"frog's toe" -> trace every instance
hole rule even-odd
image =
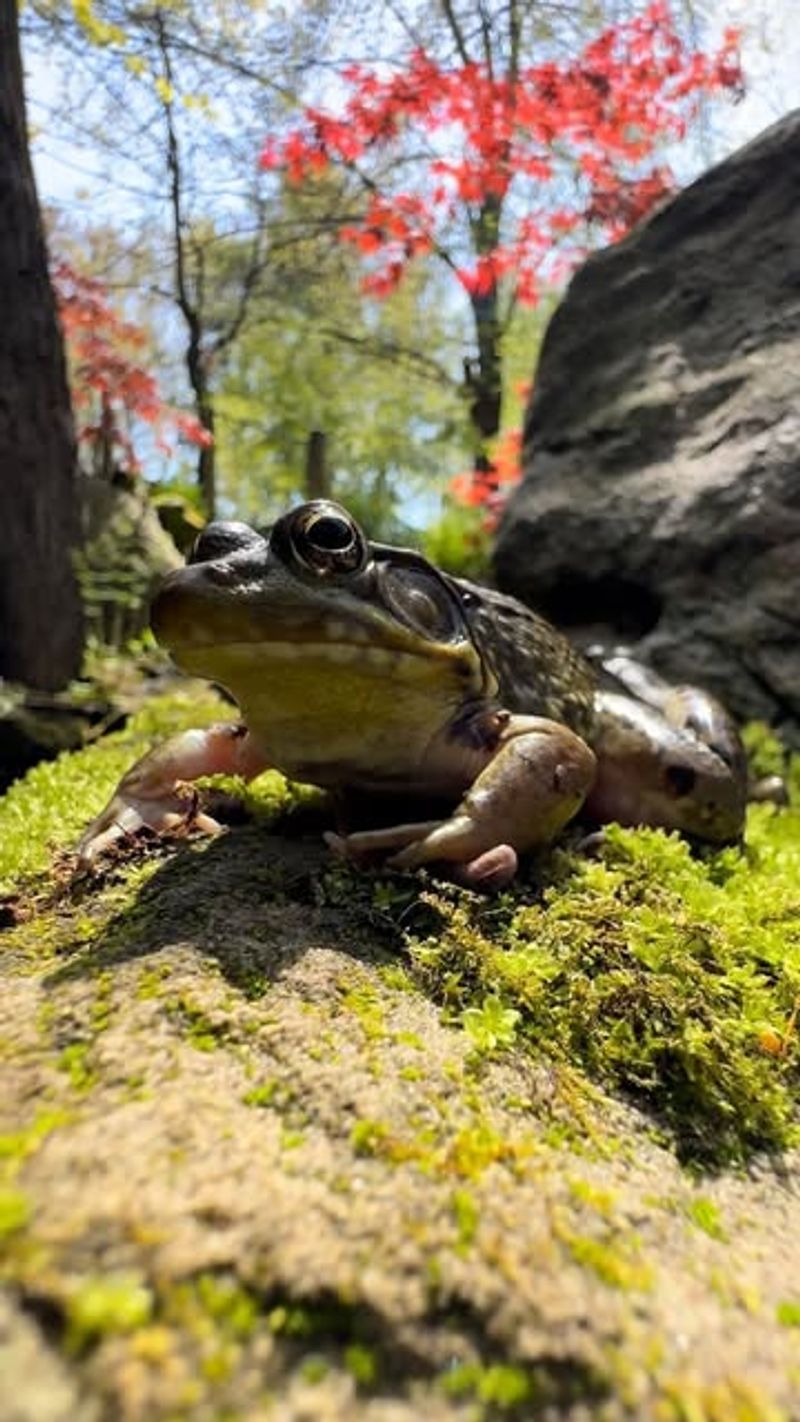
[[[789,805],[790,801],[789,789],[785,780],[782,776],[776,774],[762,777],[749,785],[748,792],[748,798],[749,802],[765,803],[771,803],[779,807],[785,807]]]
[[[377,830],[359,831],[344,835],[329,831],[324,834],[324,841],[337,857],[362,864],[391,850],[412,851],[434,830],[442,824],[441,820],[399,825]],[[395,867],[416,867],[416,863],[400,863],[403,854],[396,854],[386,862]]]
[[[608,842],[608,836],[604,828],[600,828],[582,836],[574,847],[574,853],[590,858],[600,857]]]
[[[89,869],[101,854],[119,842],[131,838],[144,828],[159,834],[167,834],[196,829],[208,834],[218,834],[222,827],[215,819],[198,808],[198,795],[188,787],[179,787],[175,792],[160,798],[148,798],[132,795],[117,794],[102,813],[93,821],[79,843],[77,865],[79,870]]]
[[[508,886],[516,876],[519,865],[518,857],[513,847],[507,844],[499,844],[479,855],[474,859],[464,864],[448,865],[448,872],[454,881],[463,886],[486,892],[497,891]]]

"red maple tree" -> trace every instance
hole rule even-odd
[[[211,437],[198,420],[164,401],[156,377],[141,364],[149,340],[143,327],[120,316],[111,303],[104,283],[80,272],[64,259],[52,263],[51,274],[67,350],[72,398],[78,426],[78,438],[93,472],[108,477],[116,470],[131,474],[139,474],[142,464],[134,443],[137,421],[153,430],[156,449],[166,455],[173,452],[176,435],[199,447],[210,443]]]
[[[737,31],[729,28],[717,53],[708,55],[686,43],[667,0],[654,0],[635,19],[604,29],[572,58],[550,55],[529,64],[522,59],[518,33],[510,28],[502,57],[471,58],[462,30],[454,30],[458,62],[447,66],[419,47],[398,70],[351,65],[341,75],[346,94],[336,112],[308,106],[299,125],[265,142],[260,162],[298,184],[337,164],[361,180],[366,200],[357,219],[341,226],[339,237],[357,248],[365,260],[364,290],[380,298],[396,288],[412,260],[431,254],[444,263],[467,295],[473,318],[474,351],[464,363],[464,384],[476,439],[476,473],[469,497],[490,499],[499,486],[498,451],[490,449],[501,425],[502,395],[501,342],[516,301],[535,305],[544,287],[559,283],[589,249],[622,236],[676,185],[663,156],[664,146],[684,137],[703,97],[726,91],[738,94],[742,87]],[[518,8],[506,6],[511,27]]]

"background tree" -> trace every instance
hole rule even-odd
[[[215,0],[207,5],[140,5],[114,0],[95,7],[90,1],[42,0],[25,20],[31,53],[53,54],[54,45],[62,58],[60,98],[46,116],[47,127],[84,146],[88,139],[107,176],[108,191],[125,222],[130,246],[145,245],[152,255],[151,297],[162,309],[159,322],[169,328],[173,347],[180,339],[184,375],[196,419],[213,435],[214,393],[228,353],[247,318],[249,306],[266,260],[260,178],[250,135],[257,118],[275,101],[288,102],[291,96],[280,78],[280,62],[292,46],[291,26],[249,4]],[[248,260],[237,265],[235,291],[229,282],[224,312],[209,277],[217,245],[235,237]],[[207,515],[216,509],[216,449],[213,438],[198,444],[196,476]],[[259,56],[260,68],[248,58],[251,52]]]
[[[347,198],[328,192],[339,183],[333,174],[302,190],[287,189],[278,196],[269,218],[271,260],[247,323],[231,353],[216,396],[218,448],[224,492],[242,516],[258,521],[277,512],[297,490],[312,430],[324,430],[331,489],[384,536],[408,537],[408,524],[397,512],[399,502],[430,518],[444,480],[469,460],[468,421],[458,382],[458,360],[464,334],[460,320],[448,309],[437,270],[421,267],[387,301],[376,302],[361,291],[360,262],[351,248],[332,239],[327,213],[342,211]],[[221,263],[211,272],[212,284],[224,300],[226,273],[238,258],[236,244],[217,251]]]
[[[103,282],[84,274],[62,256],[52,262],[52,276],[58,310],[65,336],[74,408],[80,419],[77,434],[84,472],[110,482],[117,474],[138,475],[143,469],[143,456],[141,448],[143,433],[149,434],[159,454],[170,454],[179,436],[189,444],[203,447],[211,443],[211,433],[195,418],[171,406],[163,399],[157,378],[148,367],[150,344],[147,331],[134,321],[124,318],[109,300]]]
[[[495,436],[512,415],[510,344],[526,335],[521,368],[530,373],[542,324],[521,318],[523,300],[558,287],[559,273],[590,246],[623,229],[667,184],[661,146],[691,118],[696,98],[736,79],[731,47],[712,61],[693,35],[695,0],[681,0],[680,19],[655,36],[639,0],[314,0],[282,9],[254,0],[137,4],[132,0],[31,0],[23,16],[32,55],[59,56],[60,101],[37,113],[44,148],[59,134],[71,145],[58,153],[74,163],[78,144],[91,168],[94,210],[115,213],[118,252],[105,266],[91,266],[127,314],[135,287],[137,314],[156,333],[158,373],[167,400],[190,403],[217,436],[197,461],[207,506],[260,518],[301,485],[310,431],[327,423],[329,466],[341,495],[372,494],[390,529],[401,492],[417,526],[430,518],[439,492],[457,470],[483,464],[486,478],[465,493],[492,499],[513,453],[513,435],[498,449]],[[254,135],[273,134],[270,156],[284,171],[256,171]],[[412,265],[421,276],[386,299]],[[604,25],[614,39],[605,49],[598,39]]]
[[[42,222],[28,149],[16,0],[0,0],[0,245],[0,676],[44,689],[58,689],[78,673],[82,649],[82,618],[71,554],[80,539],[75,445],[62,342],[48,270]]]
[[[360,250],[366,266],[365,289],[379,297],[395,289],[414,260],[435,257],[466,293],[472,320],[472,342],[464,362],[464,379],[475,435],[476,467],[491,476],[490,444],[500,429],[502,405],[502,341],[517,302],[536,303],[543,287],[554,282],[594,244],[619,237],[669,191],[675,181],[663,158],[664,144],[682,138],[697,110],[698,96],[741,85],[735,32],[727,32],[721,50],[711,57],[687,43],[665,0],[574,44],[573,24],[580,7],[565,7],[566,25],[558,18],[559,7],[508,0],[461,5],[439,0],[439,53],[425,46],[424,31],[408,24],[406,52],[395,65],[349,64],[340,75],[345,97],[335,106],[307,105],[302,121],[267,140],[261,162],[297,183],[312,183],[332,165],[344,169],[360,181],[363,199],[358,220],[341,226],[340,237]]]

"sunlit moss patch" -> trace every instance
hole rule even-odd
[[[795,1031],[800,984],[800,812],[755,805],[749,813],[747,852],[727,850],[699,859],[678,836],[610,827],[601,860],[556,854],[553,881],[540,899],[522,903],[514,893],[492,903],[445,889],[426,896],[436,916],[434,930],[409,942],[419,981],[457,1014],[469,1033],[488,1021],[514,1025],[493,1044],[508,1045],[514,1039],[535,1053],[564,1060],[647,1105],[673,1134],[682,1156],[711,1163],[740,1159],[753,1150],[783,1148],[795,1137],[795,1105],[800,1049]]]

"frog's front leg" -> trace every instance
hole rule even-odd
[[[460,882],[483,887],[499,887],[511,881],[518,867],[518,855],[551,841],[580,808],[595,775],[595,756],[583,740],[565,726],[543,718],[515,716],[505,722],[490,756],[450,818],[351,834],[343,838],[327,837],[337,851],[355,859],[380,851],[395,850],[387,862],[393,868],[412,869],[431,862],[447,863]]]
[[[172,737],[146,754],[123,777],[109,802],[84,833],[78,848],[78,868],[87,868],[98,854],[118,840],[146,827],[161,833],[171,831],[188,824],[208,833],[218,833],[221,827],[217,821],[197,808],[197,794],[190,783],[203,776],[222,773],[250,779],[267,767],[266,761],[244,726],[239,723],[217,723],[206,729],[189,730]]]

